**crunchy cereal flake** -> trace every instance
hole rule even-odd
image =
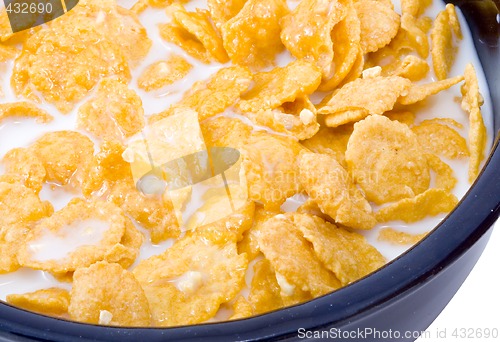
[[[48,315],[60,316],[67,313],[70,300],[70,295],[68,291],[58,288],[50,288],[48,289],[44,289],[29,293],[21,294],[14,294],[8,295],[6,299],[8,303],[26,310]]]
[[[0,123],[4,118],[15,117],[31,117],[36,118],[37,123],[47,123],[53,121],[53,116],[29,102],[15,102],[13,103],[4,103],[0,104]]]
[[[426,156],[430,169],[436,173],[434,188],[443,189],[449,192],[453,190],[458,180],[455,178],[453,169],[447,164],[441,160],[438,156],[431,154],[426,154]]]
[[[446,157],[451,159],[467,157],[469,154],[466,141],[456,130],[444,124],[436,122],[423,121],[422,123],[416,126],[412,127],[412,131],[416,134],[420,144],[426,151]]]
[[[422,240],[428,233],[418,234],[412,234],[391,228],[384,228],[379,231],[378,240],[400,245],[414,245]]]
[[[182,57],[177,55],[174,55],[168,59],[156,62],[147,67],[140,76],[138,80],[138,87],[147,91],[158,90],[183,78],[189,73],[193,66]]]
[[[404,105],[408,105],[416,103],[424,100],[428,97],[436,94],[451,87],[456,84],[464,80],[464,76],[457,76],[455,77],[422,85],[418,84],[413,84],[410,88],[407,95],[401,96],[398,100],[398,102]]]

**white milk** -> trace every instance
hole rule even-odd
[[[204,64],[186,54],[181,48],[161,40],[157,27],[157,23],[167,23],[169,19],[163,10],[148,9],[140,15],[140,20],[146,28],[149,36],[153,41],[153,45],[147,57],[136,69],[132,70],[133,80],[130,85],[142,99],[145,112],[147,116],[163,111],[182,98],[183,94],[197,81],[204,80],[224,66],[217,64]],[[52,114],[56,120],[46,125],[36,124],[34,119],[14,118],[5,120],[0,123],[0,159],[11,149],[17,147],[26,147],[46,132],[66,129],[75,130],[77,113],[80,105],[93,95],[95,89],[67,115],[59,114],[54,106],[43,101],[39,106]],[[48,232],[42,239],[32,246],[39,260],[47,260],[58,257],[63,257],[81,245],[98,243],[107,227],[105,222],[87,222],[66,226],[63,233],[74,234],[79,238],[68,238]],[[154,62],[165,59],[174,54],[181,55],[194,66],[187,77],[159,91],[149,93],[137,88],[137,78],[145,68]],[[485,101],[482,110],[489,135],[488,146],[491,146],[493,134],[492,125],[492,109],[487,84],[476,53],[473,47],[470,32],[461,13],[459,12],[464,37],[454,66],[450,72],[450,76],[462,74],[468,62],[472,62],[478,74],[480,88]],[[23,293],[51,287],[72,288],[69,284],[59,282],[46,272],[21,269],[15,272],[0,276],[0,299],[5,299],[6,295],[13,293]],[[454,99],[461,97],[459,85],[432,98],[425,113],[420,113],[417,118],[417,122],[434,117],[449,117],[463,124],[465,128],[459,132],[467,138],[468,116]],[[441,221],[445,215],[440,215],[412,224],[406,224],[402,222],[391,222],[380,225],[368,232],[363,232],[369,242],[376,246],[387,259],[391,260],[407,250],[411,246],[399,246],[377,241],[378,232],[381,228],[389,227],[416,234],[429,231]],[[62,186],[45,185],[40,195],[42,199],[51,201],[57,211],[65,206],[70,199],[78,195]],[[137,227],[144,233],[145,239],[138,259],[132,268],[141,260],[160,254],[173,244],[175,240],[168,240],[156,246],[149,241],[149,232],[136,223]],[[470,186],[467,180],[467,161],[447,161],[452,166],[459,181],[453,193],[460,199]],[[17,101],[10,86],[13,62],[0,63],[0,81],[5,96],[0,101],[5,102]],[[189,272],[173,282],[185,291],[198,286],[200,279],[199,274]],[[284,212],[292,211],[305,201],[306,196],[293,196],[282,207]],[[438,1],[425,14],[433,18],[444,8],[444,4]],[[282,67],[293,59],[287,51],[277,57],[276,64]],[[197,7],[206,8],[206,2],[197,0],[186,4],[187,10],[193,10]],[[229,109],[221,115],[240,119],[250,125],[250,120],[241,116]],[[220,320],[229,317],[230,311],[224,306],[212,321]],[[250,285],[254,265],[256,261],[252,261],[246,274],[246,284]],[[136,0],[119,0],[118,3],[129,9]],[[291,9],[297,6],[299,0],[288,0]],[[317,103],[324,94],[312,95],[313,102]],[[255,130],[271,131],[266,127],[252,125]],[[291,290],[286,284],[286,279],[280,279],[286,289]],[[247,295],[249,289],[243,289],[242,294]],[[398,2],[395,7],[399,11],[400,6]],[[87,229],[92,224],[92,233]],[[431,77],[424,82],[434,81]],[[0,174],[4,170],[0,164]]]

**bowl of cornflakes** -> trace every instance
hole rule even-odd
[[[480,256],[500,212],[500,150],[499,5],[497,1],[383,0],[74,0],[42,1],[5,1],[0,18],[0,341],[56,341],[97,340],[108,341],[167,340],[240,341],[322,339],[382,341],[413,340],[432,323],[461,285]]]

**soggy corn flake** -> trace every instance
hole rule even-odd
[[[209,62],[212,58],[221,63],[225,63],[229,60],[226,52],[223,46],[222,40],[218,33],[213,26],[208,11],[199,9],[195,12],[188,12],[180,4],[174,4],[168,9],[168,13],[172,16],[172,23],[160,25],[160,36],[167,41],[178,45],[192,56],[199,59],[204,62]]]
[[[462,95],[462,109],[466,111],[469,115],[469,149],[470,153],[469,170],[469,182],[473,182],[477,177],[479,173],[479,169],[484,156],[487,134],[480,107],[483,103],[483,99],[479,91],[478,82],[474,67],[470,64],[468,64],[464,73],[465,82],[461,89]]]
[[[286,199],[300,192],[301,188],[298,183],[297,160],[300,151],[304,149],[298,142],[291,138],[279,136],[274,136],[265,132],[260,132],[252,135],[248,142],[243,148],[242,152],[243,164],[242,163],[248,185],[249,199],[263,204],[266,209],[277,209],[284,203]]]
[[[357,189],[347,171],[332,156],[313,153],[301,153],[299,164],[300,174],[300,182],[306,192],[311,200],[317,203],[322,212],[328,215],[338,223],[352,228],[363,229],[370,229],[374,227],[376,222],[370,205],[361,192]]]
[[[100,82],[96,96],[92,98],[79,108],[77,127],[85,130],[103,140],[118,140],[122,141],[134,135],[143,129],[145,124],[144,113],[142,106],[142,100],[134,91],[129,89],[126,84],[114,79],[105,79]]]
[[[212,19],[216,27],[220,29],[222,25],[235,16],[236,16],[243,7],[246,1],[247,0],[208,0],[207,3]]]
[[[449,4],[446,9],[439,13],[434,22],[431,32],[432,45],[431,52],[434,71],[438,80],[442,80],[446,78],[454,62],[457,49],[453,40],[453,30],[458,34],[460,29],[453,5]]]
[[[132,273],[122,268],[120,265],[106,262],[98,262],[86,268],[78,268],[75,272],[73,279],[73,283],[69,308],[69,313],[72,319],[87,323],[108,325],[131,326],[149,326],[151,323],[151,315],[148,301],[141,286]],[[107,312],[107,319],[103,320],[103,311]]]
[[[334,54],[332,37],[331,33],[335,25],[339,23],[345,15],[345,9],[343,4],[337,0],[304,0],[299,3],[297,7],[281,19],[280,23],[281,27],[281,40],[291,54],[298,59],[305,59],[312,62],[315,62],[322,72],[323,76],[328,77],[332,74],[332,65]]]
[[[345,153],[350,135],[352,134],[353,129],[353,125],[345,125],[334,128],[323,127],[311,138],[301,142],[304,146],[313,152],[318,153],[331,155],[336,159],[338,163],[344,167],[346,167],[345,158]]]
[[[257,237],[260,248],[264,255],[270,262],[274,269],[283,279],[287,283],[291,285],[290,294],[294,292],[294,286],[303,291],[309,292],[314,296],[320,296],[338,289],[341,285],[340,281],[323,265],[316,255],[312,247],[303,235],[297,226],[289,216],[283,215],[277,215],[264,223],[261,228],[260,233]]]
[[[105,202],[89,202],[79,199],[74,199],[65,207],[48,218],[39,221],[28,234],[19,251],[18,258],[20,264],[26,267],[58,273],[72,272],[80,267],[86,267],[97,261],[103,260],[111,249],[121,241],[129,219],[125,217],[120,208]]]
[[[281,52],[284,48],[280,40],[280,35],[281,29],[279,23],[281,19],[288,13],[288,8],[285,0],[247,0],[240,11],[233,17],[224,23],[220,28],[222,34],[224,46],[230,58],[233,63],[247,66],[251,68],[256,69],[266,66],[272,63],[277,53]]]
[[[11,117],[17,117],[21,118],[28,117],[36,118],[37,123],[47,123],[53,121],[53,116],[29,102],[15,102],[13,103],[4,103],[0,104],[0,124],[3,119]]]
[[[29,149],[42,163],[46,171],[46,181],[53,182],[63,185],[71,183],[82,184],[88,166],[92,164],[94,156],[94,143],[86,136],[74,131],[56,131],[47,133],[37,140]]]
[[[160,89],[184,78],[189,73],[192,68],[192,65],[182,57],[177,55],[173,55],[169,59],[156,62],[150,65],[143,71],[138,80],[138,87],[147,91],[151,91]]]
[[[406,94],[411,87],[411,83],[408,79],[397,76],[386,77],[378,76],[376,77],[358,79],[345,85],[332,96],[327,103],[318,110],[318,114],[334,114],[347,111],[356,110],[365,110],[369,115],[378,114],[382,114],[387,111],[392,110],[399,96]],[[359,115],[355,116],[359,121]]]
[[[342,283],[342,285],[346,285],[363,277],[381,267],[385,264],[385,259],[374,247],[370,245],[362,235],[339,228],[332,224],[324,221],[321,218],[310,215],[300,214],[287,214],[303,234],[306,240],[312,243],[315,253],[324,265],[333,272]]]
[[[349,170],[355,181],[365,193],[368,200],[380,204],[414,196],[424,192],[429,187],[430,179],[429,168],[422,149],[415,134],[404,124],[391,120],[384,116],[370,116],[364,120],[355,124],[353,133],[350,137],[346,153],[346,160]]]
[[[277,211],[269,211],[264,209],[260,206],[256,206],[255,209],[252,225],[249,230],[244,232],[242,240],[238,242],[238,253],[241,254],[246,253],[250,261],[256,258],[260,255],[260,250],[257,237],[264,222],[280,213]]]
[[[329,74],[324,77],[319,88],[320,91],[329,91],[335,88],[347,77],[349,73],[355,66],[361,46],[360,44],[361,30],[360,21],[356,11],[353,6],[346,6],[346,15],[344,19],[334,26],[331,35],[333,43],[333,54],[332,67]]]
[[[424,100],[428,97],[436,94],[451,87],[456,84],[464,80],[464,76],[457,76],[452,78],[446,79],[431,83],[425,84],[413,84],[408,91],[407,95],[402,95],[398,100],[399,104],[408,105],[413,104]]]
[[[205,143],[209,146],[215,146],[239,148],[241,146],[245,145],[247,141],[250,137],[252,132],[252,127],[246,124],[239,119],[219,116],[202,121],[200,125]]]
[[[418,234],[412,234],[391,228],[384,228],[379,231],[378,240],[400,245],[412,245],[416,244],[422,240],[428,233]]]
[[[50,288],[48,289],[44,289],[29,293],[21,294],[14,294],[8,295],[6,299],[7,303],[14,305],[23,309],[47,315],[60,316],[67,314],[70,300],[70,295],[68,291],[60,288]]]
[[[229,319],[229,320],[233,320],[245,318],[252,316],[254,313],[253,309],[249,302],[242,296],[241,296],[237,298],[232,306],[233,313]]]
[[[149,301],[152,315],[153,324],[157,326],[169,326],[185,324],[193,324],[203,322],[215,316],[220,305],[233,299],[244,286],[244,276],[248,262],[245,254],[237,255],[235,242],[217,244],[194,235],[179,240],[170,248],[163,253],[140,262],[133,272],[141,284]]]
[[[0,274],[8,273],[13,272],[19,269],[20,265],[17,259],[17,255],[19,247],[29,230],[28,224],[18,225],[20,224],[11,224],[8,226],[3,226],[0,230],[0,255],[2,256],[0,259]]]
[[[458,181],[455,176],[453,169],[449,165],[444,162],[437,156],[433,154],[425,154],[430,168],[435,174],[434,187],[439,189],[443,189],[450,192],[454,189]]]
[[[459,200],[452,194],[442,189],[428,189],[428,190],[412,198],[406,198],[381,209],[376,213],[376,217],[379,222],[384,222],[396,220],[400,220],[408,223],[418,221],[428,216],[434,216],[443,213],[448,213],[455,207]]]
[[[248,299],[255,313],[256,314],[260,314],[278,309],[284,306],[283,300],[280,294],[282,291],[276,279],[275,273],[268,259],[261,259],[253,266],[254,274],[251,284]]]
[[[22,183],[27,187],[34,190],[38,194],[41,190],[46,177],[46,171],[42,161],[37,158],[29,149],[21,148],[15,148],[6,153],[2,161],[7,175],[12,175],[19,176]]]
[[[369,0],[355,2],[354,5],[361,23],[361,38],[360,42],[363,52],[367,53],[375,51],[389,44],[396,35],[400,25],[400,16],[392,9],[381,2]]]
[[[238,66],[231,66],[220,70],[216,73],[208,80],[195,83],[191,88],[184,96],[182,100],[167,110],[151,117],[150,123],[154,123],[175,113],[176,109],[188,107],[197,112],[199,116],[200,121],[211,117],[222,112],[228,107],[234,104],[243,92],[247,90],[251,83],[252,76],[247,68]]]
[[[426,151],[443,156],[450,159],[461,158],[467,157],[469,153],[466,140],[454,129],[441,123],[424,121],[420,124],[411,128],[416,135],[420,144]]]
[[[294,102],[296,99],[312,93],[318,88],[321,80],[321,72],[313,63],[302,60],[296,60],[284,67],[278,67],[269,72],[261,72],[254,75],[253,79],[254,83],[252,88],[241,96],[241,101],[236,105],[242,112],[257,112],[261,110],[277,108],[288,102]]]
[[[127,220],[125,230],[120,242],[114,246],[107,253],[104,259],[110,263],[115,263],[119,264],[126,269],[134,264],[140,252],[140,249],[143,243],[144,239],[143,235],[134,225],[131,220]]]

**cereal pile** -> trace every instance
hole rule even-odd
[[[455,7],[448,5],[434,18],[425,15],[431,0],[401,0],[399,11],[390,0],[209,0],[196,10],[190,1],[140,0],[127,10],[112,0],[81,0],[73,10],[48,24],[15,34],[10,31],[5,10],[0,15],[0,63],[13,63],[12,75],[0,71],[3,79],[9,76],[11,89],[1,89],[19,99],[11,103],[4,94],[0,106],[0,124],[32,117],[42,127],[74,115],[71,130],[52,130],[33,138],[30,144],[13,148],[3,156],[0,177],[0,273],[7,274],[27,269],[42,271],[62,286],[7,295],[6,302],[28,310],[87,323],[118,326],[174,326],[248,317],[306,301],[344,287],[385,265],[384,255],[367,241],[364,234],[379,226],[378,240],[408,246],[425,237],[426,233],[412,233],[390,226],[393,221],[409,223],[450,212],[459,201],[453,192],[458,181],[449,160],[467,160],[469,183],[477,178],[486,146],[486,131],[480,108],[483,102],[474,67],[469,63],[461,75],[449,76],[462,34]],[[437,112],[429,119],[420,119],[428,102],[449,88],[461,86],[461,112],[453,115],[468,118],[468,126]],[[154,12],[164,15],[164,21],[152,28],[167,48],[152,61],[153,33],[140,23]],[[170,104],[166,99],[201,66],[211,71]],[[60,210],[43,197],[46,188],[61,188],[73,198]],[[163,105],[160,111],[150,112],[142,94],[154,95]],[[167,187],[160,192],[156,181],[141,189],[148,174]],[[214,152],[228,147],[238,155],[234,160]],[[145,249],[167,243],[169,247],[148,255]],[[230,166],[222,169],[214,161],[203,163],[204,158],[220,159]],[[196,189],[194,179],[200,179],[202,192]],[[292,210],[289,205],[292,199],[298,201]]]

